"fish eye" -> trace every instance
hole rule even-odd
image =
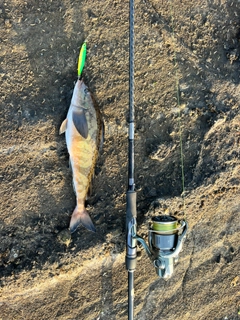
[[[84,91],[85,95],[86,94],[89,92],[88,88],[85,88]]]

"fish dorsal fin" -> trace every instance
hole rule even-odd
[[[67,128],[67,119],[66,119],[62,122],[59,132],[59,134],[61,134],[65,132]]]
[[[86,139],[88,135],[88,125],[84,109],[80,108],[82,109],[80,109],[73,111],[72,116],[73,122],[75,126],[75,127],[81,136]]]

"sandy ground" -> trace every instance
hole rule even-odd
[[[0,3],[0,122],[1,126],[0,167],[1,194],[0,205],[0,320],[22,319],[99,319],[127,319],[127,273],[125,269],[125,195],[127,187],[128,105],[128,1],[10,0]],[[188,219],[189,231],[173,277],[167,282],[157,277],[153,267],[141,248],[135,279],[135,318],[140,320],[161,319],[204,320],[235,320],[240,318],[239,262],[240,194],[239,186],[240,100],[239,56],[240,52],[240,9],[238,0],[175,0],[171,1],[139,0],[135,2],[135,62],[136,154],[135,161],[139,235],[146,235],[148,224],[152,216],[162,213],[174,214]],[[95,97],[105,121],[105,142],[97,165],[92,197],[86,203],[98,231],[95,235],[81,227],[71,237],[68,230],[69,220],[75,205],[75,200],[64,137],[58,135],[60,125],[67,113],[75,81],[79,48],[86,37],[88,41],[87,61],[83,77]],[[184,159],[185,195],[186,208],[183,212],[181,167],[180,163],[180,130],[182,134]],[[176,102],[176,80],[179,80],[180,105]]]

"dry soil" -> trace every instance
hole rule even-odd
[[[128,119],[128,92],[129,2],[120,0],[105,1],[41,0],[1,0],[0,5],[0,121],[1,134],[0,157],[0,320],[20,319],[105,320],[127,319],[127,273],[125,269],[125,215],[127,179]],[[138,214],[138,234],[145,236],[151,216],[164,213],[185,217],[189,224],[189,232],[172,278],[168,282],[158,278],[152,265],[140,247],[135,280],[135,319],[142,320],[162,319],[175,320],[237,320],[240,316],[239,288],[240,168],[239,154],[240,134],[240,74],[240,2],[236,0],[135,0],[135,106],[136,110],[135,173]],[[85,38],[88,45],[87,60],[83,77],[96,99],[105,121],[105,142],[97,164],[92,196],[86,202],[98,232],[94,234],[81,227],[71,236],[68,230],[69,220],[75,205],[75,200],[64,137],[58,135],[60,125],[67,113],[75,80],[79,49]],[[185,188],[185,209],[182,194],[180,135],[183,146]]]

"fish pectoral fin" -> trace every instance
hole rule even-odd
[[[62,123],[59,130],[59,134],[61,134],[65,132],[67,128],[67,119],[65,119]]]
[[[82,109],[78,109],[77,111],[73,111],[72,116],[73,122],[77,130],[82,137],[86,139],[88,135],[88,125],[85,113],[86,112]]]

